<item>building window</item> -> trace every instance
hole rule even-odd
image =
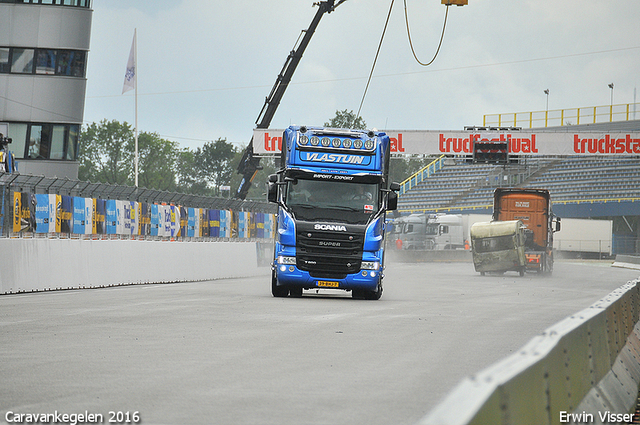
[[[8,137],[12,138],[12,142],[9,148],[14,154],[17,159],[59,160],[76,161],[76,157],[80,126],[76,124],[50,124],[40,123],[36,124],[18,123],[9,122],[9,128]]]
[[[34,49],[14,48],[12,50],[12,58],[11,73],[33,73],[33,69]]]
[[[45,74],[50,75],[55,74],[56,68],[56,50],[46,49],[38,49],[36,53],[36,74]]]
[[[12,142],[9,146],[9,150],[13,152],[16,158],[24,158],[24,155],[26,142],[28,126],[27,124],[17,123],[9,123],[9,129],[8,134],[11,139],[12,137]]]
[[[51,144],[50,159],[64,159],[65,137],[65,126],[55,125],[53,128],[51,139]]]
[[[54,75],[78,77],[85,77],[86,52],[73,50],[37,49],[33,49],[9,47],[0,47],[0,73],[14,73],[27,74],[34,73],[40,75]],[[35,70],[34,67],[34,58],[35,60]]]
[[[0,47],[0,73],[6,73],[10,72],[10,57],[9,59],[10,49],[7,47]]]
[[[56,73],[58,75],[80,77],[84,77],[85,52],[79,51],[60,51],[58,54],[58,63]]]
[[[87,8],[91,7],[91,0],[0,0],[0,3],[7,3],[30,4],[58,5],[66,6],[70,6]]]
[[[80,125],[69,125],[68,137],[66,137],[66,143],[65,160],[72,160],[72,161],[77,159],[76,155],[79,136],[80,129]]]
[[[47,159],[49,155],[51,139],[51,125],[31,125],[27,157],[33,159]]]

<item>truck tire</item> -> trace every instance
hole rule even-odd
[[[377,289],[374,291],[364,291],[364,298],[367,300],[378,300],[381,298],[383,290],[382,283],[380,280],[378,283]]]
[[[277,278],[275,272],[276,271],[272,271],[272,295],[275,297],[287,297],[289,294],[289,288],[285,286],[278,286],[277,283]]]
[[[298,298],[302,297],[303,292],[303,288],[301,287],[291,287],[289,290],[289,296],[291,297]]]
[[[352,298],[355,299],[364,299],[365,295],[364,294],[364,290],[358,289],[353,289],[352,292]]]

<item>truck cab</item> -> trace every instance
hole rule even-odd
[[[379,299],[382,294],[382,282],[384,266],[386,211],[396,209],[398,184],[392,184],[388,179],[390,139],[385,133],[371,131],[291,126],[283,133],[281,169],[269,178],[268,200],[278,204],[277,227],[272,268],[272,294],[276,297],[301,296],[304,289],[330,288],[351,291],[355,298]]]
[[[437,250],[464,249],[463,223],[461,215],[443,214],[429,214],[421,213],[408,215],[403,221],[401,238],[402,240],[402,248],[408,250]]]
[[[475,270],[483,275],[488,272],[503,273],[507,271],[516,271],[523,277],[525,273],[527,261],[525,255],[525,229],[521,220],[511,220],[509,221],[477,222],[471,226],[470,231],[473,259]]]

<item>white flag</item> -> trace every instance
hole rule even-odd
[[[136,87],[136,49],[136,32],[134,29],[134,36],[129,57],[126,70],[122,94]]]

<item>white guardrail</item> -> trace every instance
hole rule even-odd
[[[268,267],[263,266],[271,244],[266,239],[260,242],[250,241],[211,241],[197,242],[128,240],[40,239],[4,238],[0,240],[0,294],[57,290],[105,287],[131,284],[184,282],[256,276],[268,274]]]
[[[547,329],[542,335],[535,337],[519,351],[475,375],[464,380],[435,408],[418,423],[422,425],[494,425],[586,423],[593,424],[628,423],[637,404],[640,379],[640,280],[627,283],[593,305]]]

